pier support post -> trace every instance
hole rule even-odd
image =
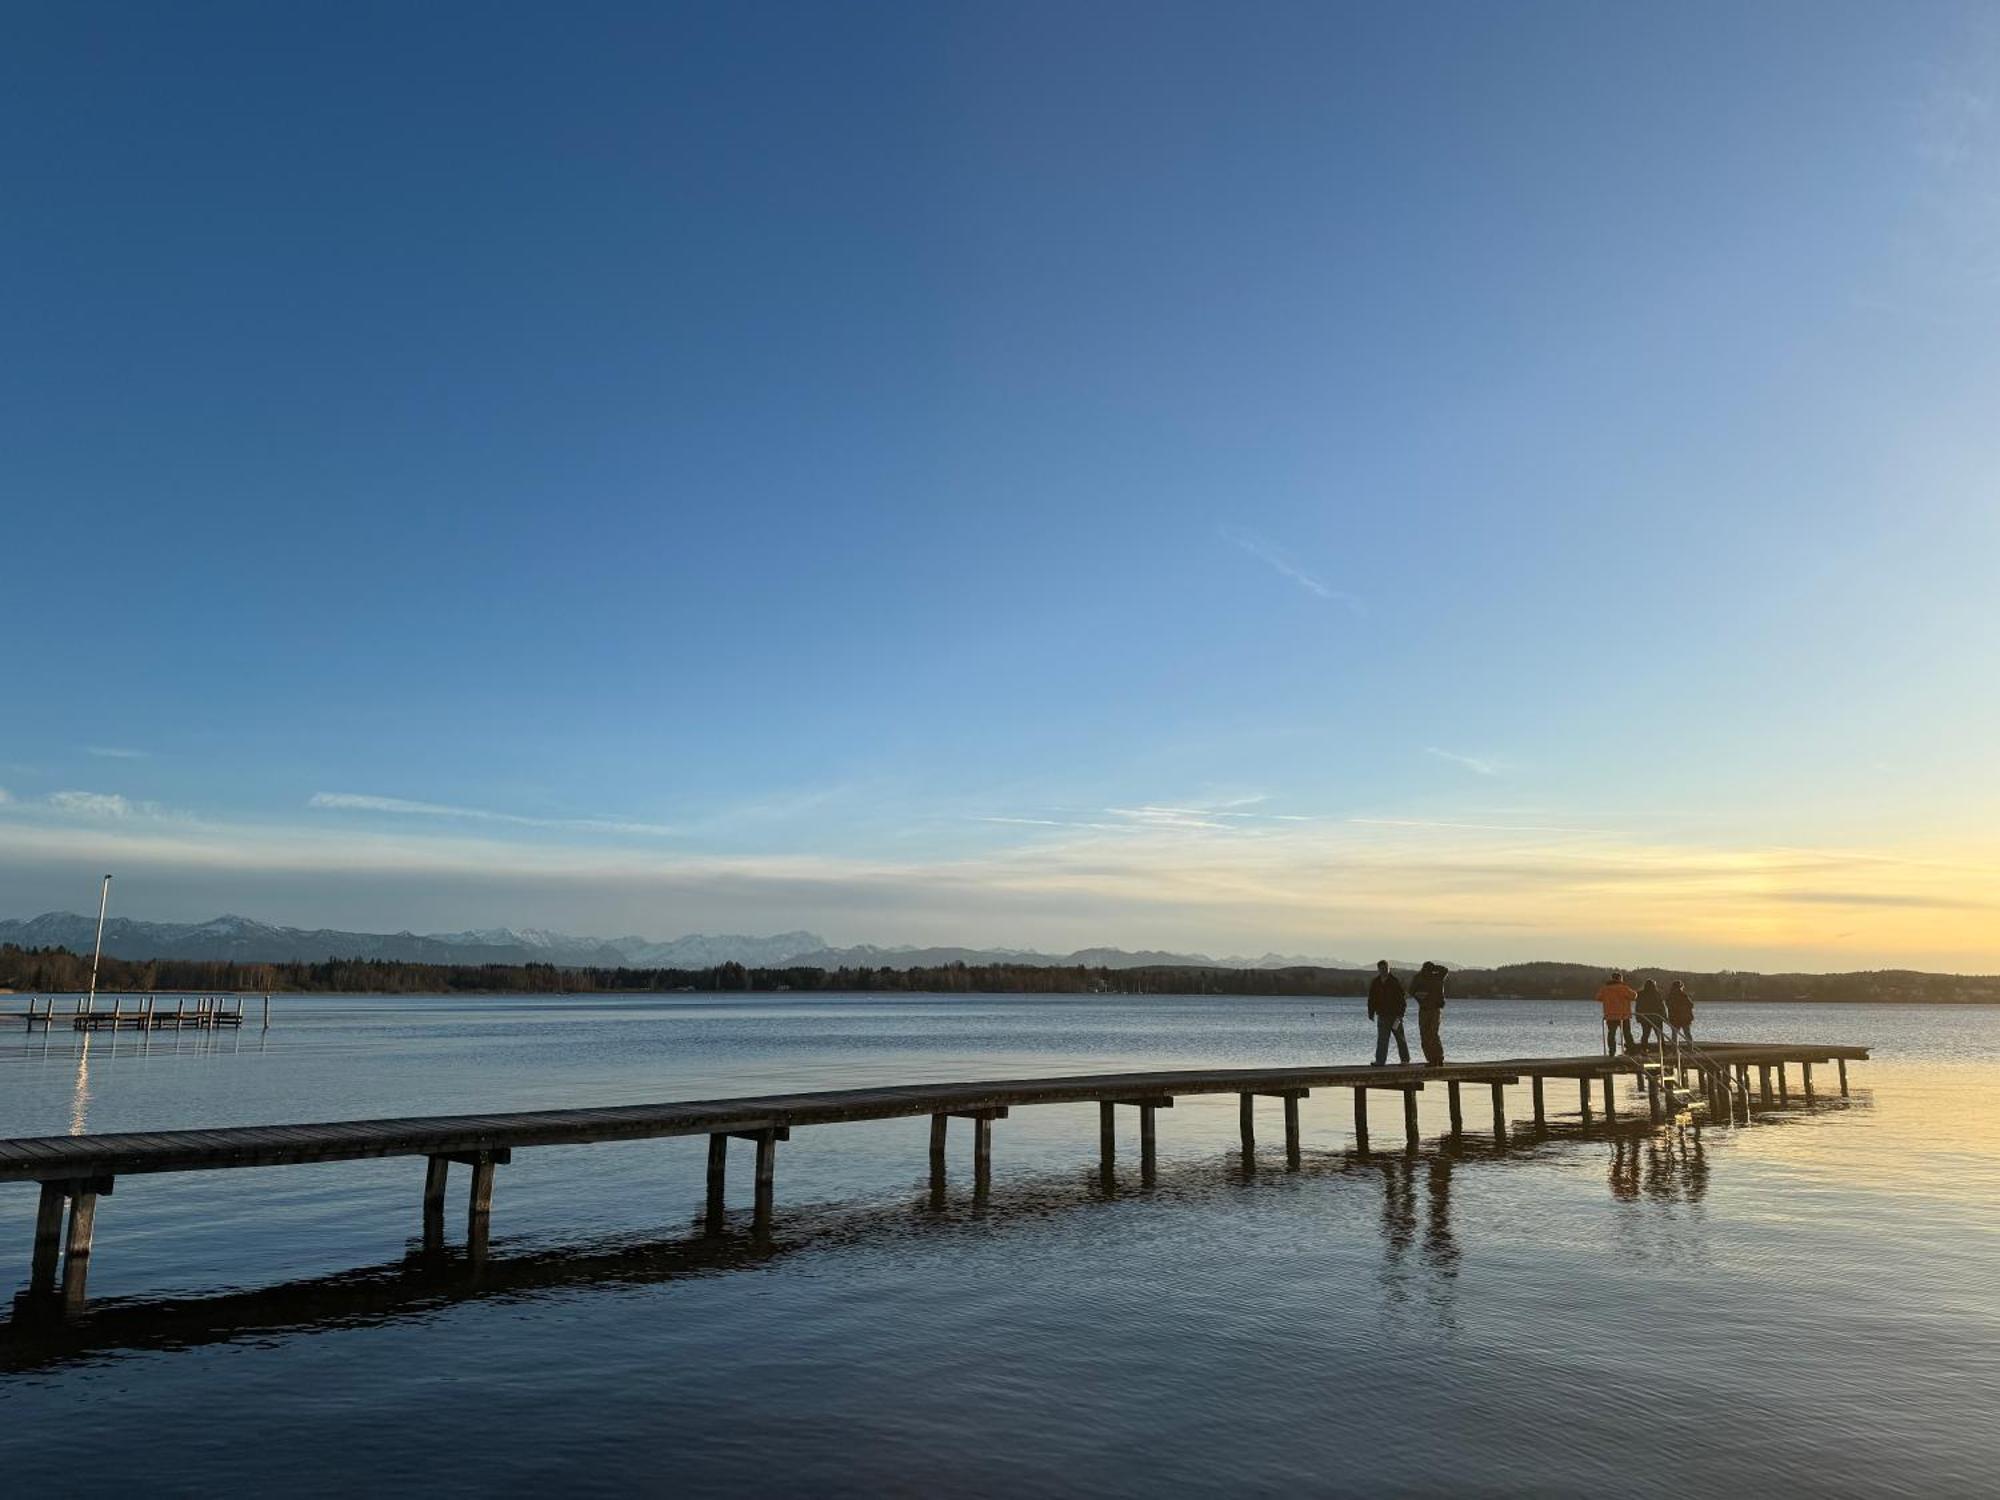
[[[1532,1103],[1534,1124],[1537,1131],[1546,1129],[1544,1090],[1544,1077],[1538,1073],[1531,1080]]]
[[[444,1236],[444,1210],[450,1158],[445,1156],[431,1156],[427,1158],[422,1208],[423,1245],[426,1251],[434,1251],[442,1248]]]
[[[1116,1152],[1115,1107],[1112,1101],[1100,1101],[1100,1164],[1102,1172],[1109,1174],[1115,1166]]]
[[[723,1226],[725,1211],[725,1194],[729,1138],[727,1134],[710,1134],[707,1161],[705,1229],[710,1234],[719,1233]]]
[[[1790,1100],[1790,1092],[1786,1064],[1781,1061],[1776,1064],[1779,1098],[1780,1104],[1788,1104]]]
[[[1491,1090],[1494,1135],[1496,1144],[1504,1146],[1508,1140],[1504,1098],[1504,1084],[1495,1080],[1490,1086]]]
[[[112,1178],[78,1180],[65,1184],[70,1202],[67,1235],[63,1259],[61,1294],[64,1313],[79,1312],[86,1304],[88,1272],[94,1232],[94,1218],[99,1194],[111,1192]]]
[[[1603,1089],[1604,1111],[1608,1121],[1614,1121],[1616,1117],[1616,1104],[1614,1091],[1615,1077],[1614,1072],[1607,1072],[1603,1077]]]
[[[1301,1096],[1295,1093],[1286,1093],[1283,1102],[1287,1164],[1292,1169],[1297,1169],[1301,1162],[1301,1138],[1299,1100]]]
[[[1156,1171],[1156,1104],[1142,1103],[1139,1107],[1141,1164],[1142,1179],[1150,1181]]]
[[[991,1176],[992,1139],[993,1115],[983,1113],[974,1119],[974,1177],[975,1197],[982,1196],[990,1190]]]
[[[42,1182],[35,1228],[30,1284],[31,1296],[46,1298],[54,1294],[62,1241],[63,1217],[68,1195],[61,1182]]]
[[[1657,1074],[1648,1073],[1647,1078],[1648,1101],[1651,1122],[1657,1125],[1663,1120],[1660,1084]]]
[[[768,1129],[756,1133],[755,1189],[753,1219],[754,1231],[760,1234],[768,1233],[773,1213],[775,1162],[775,1148],[780,1135],[777,1130]]]
[[[1583,1123],[1588,1125],[1592,1118],[1591,1093],[1591,1078],[1587,1075],[1579,1075],[1580,1113]]]
[[[1768,1107],[1773,1103],[1773,1092],[1770,1064],[1758,1064],[1760,1077],[1759,1090],[1761,1102]]]
[[[1239,1097],[1239,1126],[1240,1146],[1246,1162],[1254,1161],[1255,1146],[1254,1095],[1250,1093],[1242,1093]]]
[[[931,1186],[934,1191],[942,1187],[946,1174],[946,1153],[948,1129],[948,1116],[944,1114],[935,1114],[931,1116],[929,1143],[929,1167]]]
[[[1364,1086],[1353,1087],[1356,1147],[1358,1152],[1365,1155],[1369,1150],[1368,1109],[1368,1089]]]
[[[1837,1060],[1839,1082],[1841,1095],[1845,1097],[1849,1096],[1849,1089],[1846,1060],[1842,1058]]]
[[[1406,1150],[1413,1153],[1419,1149],[1420,1141],[1418,1125],[1418,1111],[1415,1097],[1416,1089],[1412,1087],[1406,1087],[1402,1090],[1406,1138]]]
[[[1449,1119],[1451,1133],[1455,1140],[1462,1135],[1461,1095],[1459,1082],[1453,1079],[1447,1086]]]
[[[1801,1062],[1803,1093],[1807,1101],[1812,1101],[1816,1098],[1813,1079],[1813,1064],[1809,1061]]]

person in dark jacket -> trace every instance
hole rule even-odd
[[[1391,971],[1387,960],[1380,960],[1368,990],[1367,1015],[1376,1022],[1377,1034],[1374,1066],[1386,1065],[1388,1046],[1392,1036],[1398,1049],[1401,1063],[1408,1064],[1411,1058],[1403,1024],[1406,1008],[1405,992],[1401,980]]]
[[[1441,1014],[1445,1004],[1445,982],[1448,970],[1433,962],[1427,960],[1410,984],[1410,995],[1417,1000],[1421,1043],[1426,1062],[1430,1066],[1442,1066],[1445,1060],[1444,1049],[1440,1034]]]
[[[1668,1021],[1677,1037],[1692,1046],[1693,1041],[1691,1028],[1694,1015],[1694,1003],[1683,982],[1675,979],[1666,998],[1666,1013]]]
[[[1633,1009],[1641,1028],[1638,1046],[1643,1049],[1653,1042],[1665,1042],[1667,1007],[1665,998],[1654,979],[1648,978],[1642,983]]]

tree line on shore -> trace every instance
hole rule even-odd
[[[1373,971],[1319,968],[1231,969],[1191,966],[1112,968],[1008,963],[912,967],[748,967],[734,962],[698,969],[427,964],[392,960],[332,959],[322,962],[265,963],[182,959],[135,960],[105,957],[101,963],[97,988],[108,993],[491,993],[554,994],[760,991],[1073,994],[1364,997]],[[1765,974],[1634,968],[1627,975],[1684,981],[1700,1002],[1732,1000],[1854,1002],[1890,1000],[1947,1003],[2000,1001],[2000,979],[1890,970],[1835,974]],[[1600,966],[1545,962],[1456,970],[1449,981],[1453,999],[1524,998],[1590,999],[1606,975]],[[65,949],[0,946],[0,986],[24,993],[76,993],[89,987],[90,959]]]

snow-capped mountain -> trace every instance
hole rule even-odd
[[[235,914],[181,925],[112,917],[104,924],[104,951],[114,957],[216,959],[244,962],[315,962],[333,958],[457,964],[552,964],[564,966],[701,969],[732,961],[752,967],[788,966],[898,968],[997,963],[1125,968],[1153,965],[1264,968],[1304,965],[1340,968],[1366,967],[1341,961],[1269,954],[1260,959],[1214,959],[1202,954],[1096,947],[1063,954],[1006,948],[876,946],[830,947],[823,937],[805,930],[764,936],[691,934],[668,940],[629,936],[607,939],[571,935],[535,928],[495,928],[431,934],[384,934],[278,926]],[[0,921],[0,942],[26,947],[61,947],[87,954],[94,939],[95,917],[53,911],[31,919]]]

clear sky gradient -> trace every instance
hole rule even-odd
[[[14,7],[0,52],[0,506],[8,707],[0,726],[0,914],[89,908],[108,868],[125,914],[388,928],[537,925],[604,934],[813,927],[833,939],[1785,966],[2000,969],[2000,17],[1983,5],[925,5],[58,5]]]

